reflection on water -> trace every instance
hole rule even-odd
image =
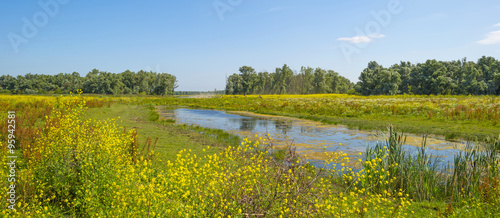
[[[386,137],[378,137],[372,132],[353,130],[348,129],[342,126],[332,125],[325,125],[318,122],[278,116],[258,115],[246,112],[240,112],[237,114],[231,114],[222,111],[176,108],[161,111],[160,115],[165,118],[175,119],[177,123],[196,125],[204,127],[220,129],[245,137],[256,135],[256,134],[261,136],[269,133],[278,143],[286,141],[292,141],[299,152],[308,154],[308,158],[314,161],[316,159],[322,159],[320,154],[325,151],[330,152],[342,150],[348,154],[353,155],[366,151],[366,147],[375,144],[377,140],[384,140]],[[434,156],[443,158],[445,162],[452,161],[453,156],[464,143],[448,142],[443,140],[428,138],[428,147]],[[420,145],[421,141],[421,137],[415,136],[409,136],[407,148],[411,150],[416,150],[416,146]]]

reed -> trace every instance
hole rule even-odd
[[[422,144],[415,152],[404,148],[406,137],[391,126],[389,130],[389,135],[387,139],[378,143],[374,146],[367,148],[363,169],[364,176],[360,178],[362,187],[377,193],[382,193],[386,190],[401,190],[409,194],[411,198],[417,201],[429,201],[438,199],[454,203],[462,202],[466,199],[471,198],[482,200],[486,203],[494,203],[499,201],[491,197],[499,194],[498,184],[499,178],[500,138],[483,142],[468,142],[466,148],[455,155],[453,163],[444,163],[441,159],[430,154],[426,148],[426,136],[424,136]]]

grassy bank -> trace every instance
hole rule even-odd
[[[164,162],[169,160],[171,161],[175,160],[177,154],[184,149],[190,150],[194,154],[203,155],[201,154],[210,155],[220,152],[229,146],[235,146],[239,144],[241,140],[238,136],[235,136],[220,130],[184,125],[177,125],[171,122],[159,120],[159,117],[155,111],[147,106],[143,105],[123,104],[114,103],[109,107],[91,108],[85,114],[83,119],[103,120],[110,119],[114,119],[119,124],[120,128],[128,130],[135,129],[138,134],[138,140],[139,150],[143,149],[149,145],[152,149],[154,146],[158,166],[164,166]],[[207,146],[215,148],[206,151]]]

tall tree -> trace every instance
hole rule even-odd
[[[376,94],[393,95],[398,94],[399,90],[398,89],[401,82],[400,75],[398,72],[392,69],[382,69],[380,73],[376,87]]]
[[[373,61],[371,61],[370,63],[369,61],[367,68],[365,68],[361,74],[360,73],[359,80],[360,80],[357,85],[357,89],[356,91],[364,95],[377,94],[377,85],[379,81],[380,70],[381,71],[382,70],[382,66],[380,66],[377,62]]]
[[[326,75],[326,71],[320,68],[316,68],[314,72],[314,76],[313,85],[315,92],[316,93],[326,93],[329,91],[329,87],[327,81]]]
[[[241,66],[239,70],[241,74],[242,82],[242,90],[243,94],[251,94],[253,91],[255,81],[257,76],[255,71],[254,68],[247,66]]]

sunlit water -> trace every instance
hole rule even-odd
[[[244,112],[235,114],[214,110],[205,110],[181,108],[162,110],[160,109],[160,114],[163,118],[174,119],[177,123],[184,124],[197,125],[203,127],[219,129],[244,137],[255,136],[253,135],[263,136],[268,133],[277,143],[292,142],[300,153],[307,156],[308,160],[314,163],[314,165],[321,165],[321,159],[325,157],[324,152],[342,151],[354,157],[361,152],[365,152],[367,147],[375,144],[377,140],[382,141],[386,139],[386,136],[372,132],[353,130],[340,125],[327,125],[317,122],[292,118],[276,116],[260,115]],[[454,154],[459,151],[458,147],[463,147],[466,143],[449,142],[433,138],[428,138],[427,142],[428,152],[435,157],[439,157],[445,162],[452,162]],[[415,151],[421,143],[422,137],[408,134],[406,149]]]

